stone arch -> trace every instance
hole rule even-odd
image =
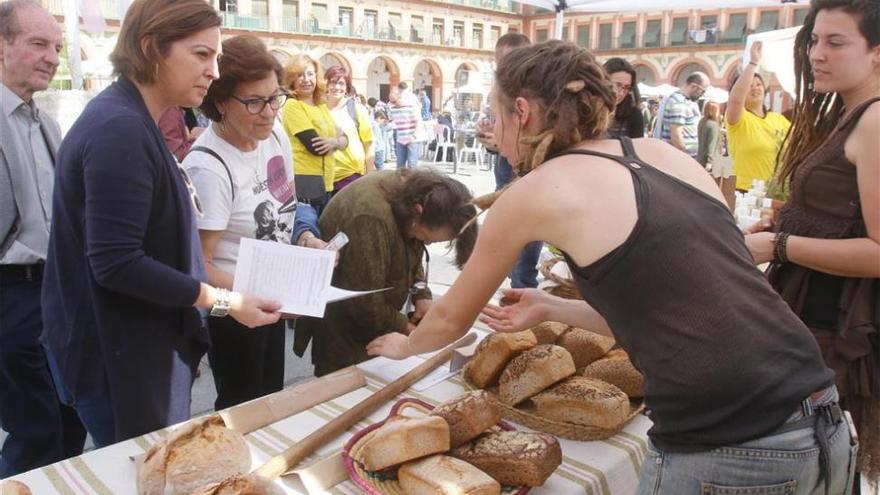
[[[377,55],[367,66],[367,73],[366,96],[380,99],[383,101],[388,101],[388,94],[391,88],[397,85],[401,80],[401,75],[398,63],[392,57],[385,55]]]
[[[707,74],[711,81],[715,75],[705,60],[694,58],[688,58],[677,63],[670,71],[670,84],[676,86],[680,86],[684,84],[684,80],[691,74],[696,71],[701,71]]]
[[[295,53],[286,47],[278,46],[272,46],[268,48],[269,53],[282,65],[285,69]]]
[[[467,84],[471,84],[472,82],[468,80],[466,73],[477,73],[478,69],[477,64],[470,62],[463,62],[458,65],[455,71],[454,75],[455,87],[463,86]]]
[[[721,72],[723,79],[719,84],[726,84],[725,89],[729,88],[732,82],[734,76],[740,72],[742,61],[742,57],[736,57],[728,63],[723,67]]]
[[[637,83],[641,82],[653,86],[659,84],[659,71],[650,63],[643,61],[638,61],[631,63],[636,72]]]
[[[443,95],[442,90],[443,82],[442,71],[439,64],[434,60],[427,58],[423,58],[416,63],[413,72],[413,89],[416,90],[424,88],[428,90],[428,95],[431,102],[432,111],[439,110]]]
[[[350,63],[344,55],[336,51],[332,51],[326,53],[319,58],[319,62],[321,66],[321,71],[324,72],[330,67],[336,65],[340,65],[346,69],[350,75],[352,72],[352,68]],[[324,74],[323,73],[318,76],[323,78]]]

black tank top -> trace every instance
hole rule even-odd
[[[781,425],[805,397],[833,383],[833,374],[824,364],[820,351],[809,331],[759,272],[728,209],[721,202],[676,178],[659,171],[638,158],[628,137],[620,139],[624,157],[584,150],[571,150],[565,153],[597,156],[616,161],[631,171],[638,214],[636,225],[624,243],[588,267],[579,267],[566,255],[581,294],[607,321],[618,341],[645,376],[645,405],[654,424],[648,435],[661,450],[696,451],[760,438]]]

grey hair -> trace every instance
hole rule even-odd
[[[40,4],[33,0],[9,0],[0,3],[0,36],[7,42],[12,43],[20,32],[20,26],[17,17],[17,11],[23,7],[30,7],[43,8]]]

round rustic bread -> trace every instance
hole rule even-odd
[[[537,341],[532,331],[526,330],[521,332],[509,333],[503,333],[497,332],[487,335],[476,347],[474,356],[467,362],[463,369],[463,373],[466,379],[482,388],[486,388],[496,382],[508,363],[521,352],[537,345]]]
[[[138,495],[189,495],[195,490],[210,484],[221,481],[236,475],[249,472],[251,467],[251,456],[244,438],[241,434],[226,427],[220,416],[212,415],[188,423],[171,433],[165,441],[155,445],[149,450],[138,472],[137,481]]]
[[[539,345],[523,352],[509,363],[502,373],[499,382],[498,392],[500,400],[507,404],[514,405],[532,396],[565,378],[574,375],[576,370],[571,354],[564,348],[554,345]]]
[[[549,321],[538,324],[530,329],[537,339],[538,344],[555,344],[558,338],[566,332],[570,327],[564,323]]]
[[[502,416],[501,411],[496,399],[484,390],[474,390],[461,395],[434,408],[431,414],[442,417],[450,426],[450,447],[454,448],[471,440],[493,426],[501,420]]]
[[[630,406],[629,398],[619,388],[600,380],[576,376],[568,379],[530,398],[537,414],[555,420],[584,425],[595,426],[611,429],[616,428],[629,418]]]
[[[644,380],[642,374],[635,368],[625,352],[615,353],[612,351],[607,356],[592,363],[581,370],[580,375],[589,378],[593,378],[601,380],[616,386],[619,388],[631,398],[640,398],[644,396],[643,390]]]
[[[614,339],[594,332],[578,328],[571,328],[559,337],[556,344],[568,350],[571,354],[576,367],[579,369],[604,356],[616,344]]]
[[[21,482],[14,480],[7,480],[0,482],[0,495],[32,495],[32,493],[28,486]]]
[[[272,481],[254,474],[244,474],[235,476],[211,485],[193,493],[193,495],[284,495],[285,491]]]

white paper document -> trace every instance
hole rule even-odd
[[[307,316],[322,317],[327,303],[382,291],[388,288],[369,291],[352,291],[335,288],[330,285],[337,253],[332,251],[313,249],[245,238],[241,239],[233,286],[233,290],[279,301],[282,305],[281,313]]]

